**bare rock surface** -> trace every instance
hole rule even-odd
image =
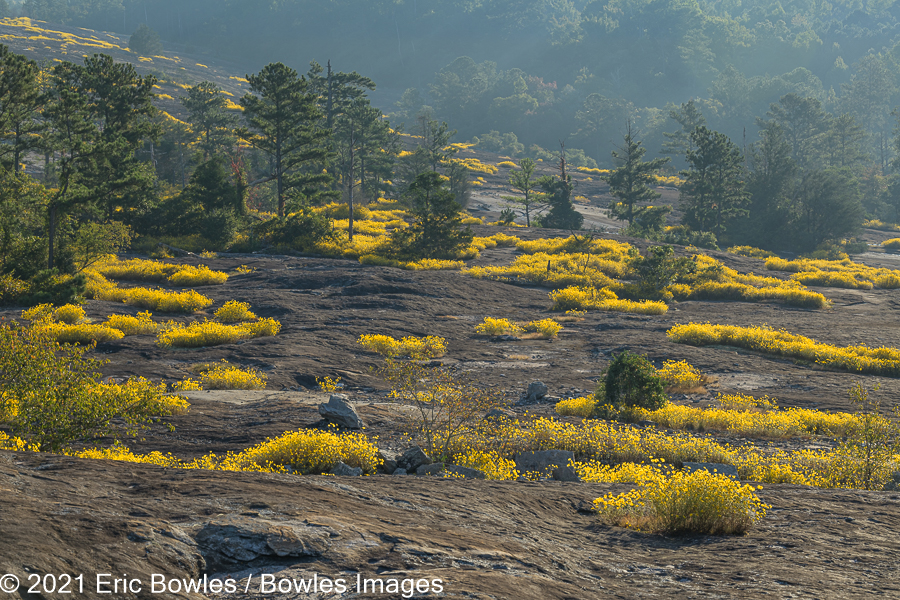
[[[607,492],[622,492],[630,486],[591,483],[515,482],[376,476],[352,480],[352,485],[327,477],[175,470],[144,465],[2,451],[0,455],[0,572],[15,574],[25,583],[29,573],[82,573],[93,583],[96,573],[123,573],[149,583],[152,573],[183,579],[217,575],[235,577],[240,591],[233,594],[120,594],[113,596],[87,591],[82,598],[312,598],[309,594],[260,595],[258,585],[262,572],[281,577],[357,578],[423,578],[443,580],[446,598],[537,600],[607,598],[845,598],[896,597],[900,592],[900,497],[895,493],[813,489],[797,486],[768,485],[759,495],[773,506],[767,518],[747,535],[738,537],[696,536],[673,538],[604,526],[578,507]],[[392,596],[348,592],[330,598],[387,598]],[[250,591],[242,592],[250,575]]]

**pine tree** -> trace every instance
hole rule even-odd
[[[536,215],[547,206],[545,198],[537,189],[538,181],[535,177],[535,163],[530,157],[521,159],[519,166],[521,170],[511,170],[509,176],[509,184],[516,190],[521,193],[523,197],[503,196],[503,199],[520,208],[526,219],[526,226],[530,228],[532,214]]]
[[[201,149],[204,162],[221,149],[229,147],[233,140],[231,133],[231,127],[239,121],[236,116],[228,111],[226,99],[218,85],[205,81],[188,89],[188,95],[181,98],[181,103],[188,110],[190,123],[202,133],[202,138],[198,145]]]
[[[257,74],[247,76],[252,91],[239,100],[250,127],[237,130],[238,136],[271,157],[271,171],[254,183],[276,181],[277,214],[284,217],[286,200],[292,191],[299,190],[309,192],[312,187],[327,184],[331,178],[326,174],[319,172],[301,172],[302,167],[309,164],[323,164],[329,155],[324,143],[332,133],[318,126],[321,114],[316,105],[316,96],[308,91],[308,85],[305,79],[298,77],[297,72],[281,63],[274,63],[266,66]]]
[[[663,165],[669,162],[669,158],[659,158],[646,162],[642,161],[646,150],[639,141],[634,141],[631,124],[629,121],[624,139],[624,146],[611,152],[613,157],[622,164],[603,178],[610,185],[610,194],[620,201],[612,206],[610,214],[618,219],[627,221],[630,228],[645,208],[638,205],[642,203],[648,203],[662,196],[649,187],[656,182],[654,176]]]
[[[684,222],[692,228],[701,231],[713,231],[719,238],[725,230],[727,221],[736,216],[748,214],[744,207],[748,199],[744,184],[745,172],[741,150],[725,135],[702,126],[692,131],[691,142],[696,147],[685,155],[690,168],[680,173],[686,180],[681,189],[681,197],[684,214]]]
[[[21,162],[28,150],[35,145],[36,134],[41,128],[36,118],[36,113],[44,100],[39,88],[38,79],[39,70],[37,64],[24,56],[13,53],[4,45],[0,45],[0,137],[5,143],[0,144],[0,161],[16,173],[20,172]]]
[[[461,206],[454,200],[453,195],[445,186],[442,176],[432,171],[427,171],[420,174],[410,186],[407,194],[410,210],[416,221],[407,228],[394,230],[393,244],[401,256],[410,257],[439,258],[453,258],[457,250],[470,244],[474,236],[470,228],[462,225],[460,213]]]

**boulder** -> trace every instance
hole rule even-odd
[[[735,479],[739,479],[738,470],[732,465],[717,463],[687,462],[683,462],[684,471],[692,472],[696,470],[704,470],[731,477]]]
[[[461,466],[453,465],[449,465],[444,468],[444,472],[450,474],[452,476],[470,479],[486,479],[486,475],[484,472],[477,469]]]
[[[419,466],[431,464],[431,460],[419,446],[413,446],[404,451],[397,459],[397,467],[402,468],[408,472],[416,472]]]
[[[362,476],[363,472],[362,468],[358,467],[351,467],[343,462],[339,460],[337,464],[332,471],[333,474],[337,476],[344,476],[357,477]]]
[[[360,429],[366,426],[348,400],[346,395],[340,394],[332,394],[328,403],[319,404],[318,410],[322,417],[331,422],[348,429]]]
[[[537,381],[530,383],[522,400],[522,402],[526,404],[535,403],[544,398],[548,393],[548,387],[542,382]]]
[[[530,472],[534,472],[544,474],[548,474],[553,468],[567,467],[570,461],[574,459],[574,453],[570,451],[556,450],[546,450],[535,452],[524,452],[519,454],[515,460],[517,470],[523,474]]]
[[[408,475],[407,471],[403,468],[396,468],[391,474],[391,475],[395,476]]]
[[[437,475],[441,473],[444,469],[444,463],[432,463],[434,464],[420,465],[416,470],[416,475],[421,476]]]
[[[484,415],[484,419],[488,420],[491,419],[496,419],[500,420],[505,419],[515,419],[516,415],[511,411],[506,410],[498,408],[493,408]]]
[[[552,470],[552,478],[555,480],[565,482],[580,482],[581,480],[575,469],[567,465],[565,466],[561,466]]]
[[[330,538],[337,534],[330,527],[309,525],[301,522],[279,521],[244,516],[231,515],[214,519],[206,523],[196,535],[196,542],[211,569],[227,569],[232,566],[251,563],[262,557],[318,557],[325,553],[330,546]]]

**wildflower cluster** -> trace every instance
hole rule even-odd
[[[685,392],[702,388],[707,382],[707,377],[697,369],[684,360],[680,361],[666,360],[658,371],[658,376],[667,384],[667,391],[674,392],[676,391]]]
[[[727,252],[741,256],[752,258],[758,258],[763,259],[776,256],[775,254],[769,251],[749,246],[735,246],[727,248]]]
[[[764,517],[769,506],[763,503],[755,494],[757,488],[749,485],[743,485],[726,476],[701,470],[691,472],[677,471],[669,476],[645,481],[639,489],[619,495],[608,494],[594,501],[594,508],[604,520],[613,524],[642,530],[663,532],[671,534],[686,533],[696,533],[714,535],[744,533]]]
[[[192,266],[169,264],[151,260],[135,259],[120,261],[112,257],[108,257],[93,266],[93,270],[107,278],[124,280],[153,281],[159,282],[167,279],[172,285],[198,286],[223,284],[228,278],[227,273],[211,270],[206,265]]]
[[[562,326],[552,319],[548,319],[537,320],[526,323],[513,322],[505,318],[499,318],[485,317],[482,323],[475,326],[475,332],[479,334],[492,336],[505,335],[516,335],[525,332],[534,334],[538,337],[547,339],[555,337],[562,330]]]
[[[165,312],[193,312],[204,309],[214,303],[211,299],[192,290],[178,292],[140,287],[123,289],[108,280],[98,272],[89,269],[85,271],[88,278],[88,283],[86,292],[88,296],[98,300],[117,302],[121,302],[138,307]]]
[[[121,339],[125,335],[120,331],[103,324],[95,324],[89,323],[85,316],[85,312],[80,306],[68,304],[55,309],[49,304],[42,304],[23,311],[22,318],[32,322],[32,328],[41,332],[58,343],[73,344],[82,344],[101,343]]]
[[[248,303],[232,300],[225,303],[222,307],[215,311],[214,316],[219,322],[227,324],[251,321],[257,319],[257,315],[250,311],[250,304]]]
[[[165,324],[153,321],[152,315],[149,311],[139,312],[136,316],[124,315],[110,315],[105,325],[109,327],[120,331],[125,335],[151,335],[156,334],[159,329],[174,326],[172,322]]]
[[[105,449],[91,449],[67,453],[73,456],[94,459],[104,459],[157,465],[171,468],[311,474],[328,473],[341,461],[352,467],[361,467],[366,474],[373,474],[382,462],[377,449],[364,435],[356,433],[335,433],[330,431],[308,430],[298,430],[267,441],[238,453],[230,453],[221,457],[209,454],[192,461],[182,461],[171,455],[157,452],[141,455],[134,454],[126,447],[118,445]]]
[[[446,346],[444,338],[433,336],[418,337],[410,336],[398,340],[390,336],[377,334],[367,334],[362,336],[356,341],[366,349],[388,358],[393,358],[407,356],[415,360],[426,360],[442,356],[446,351]]]
[[[889,347],[870,348],[864,345],[843,347],[826,344],[782,330],[777,331],[768,327],[745,327],[690,323],[685,325],[677,325],[667,331],[667,336],[674,342],[698,346],[709,345],[727,345],[745,348],[766,354],[800,359],[836,369],[853,372],[878,374],[894,377],[900,376],[900,350]]]
[[[813,260],[809,259],[787,260],[774,257],[766,260],[765,266],[768,270],[793,272],[792,278],[806,285],[862,289],[870,289],[874,286],[883,289],[895,289],[900,288],[900,271],[891,269],[871,267],[863,264],[854,262],[847,258],[840,260]]]
[[[171,327],[161,331],[157,337],[157,343],[163,347],[201,347],[232,343],[238,340],[277,335],[282,325],[271,317],[255,321],[233,325],[229,325],[207,320]]]
[[[636,301],[621,299],[610,289],[599,289],[587,287],[573,286],[551,292],[549,296],[553,304],[550,310],[559,311],[584,310],[596,310],[648,314],[665,314],[669,308],[664,302],[649,300]]]
[[[205,390],[260,390],[266,388],[266,375],[258,370],[251,368],[243,369],[225,364],[219,364],[202,371],[200,377],[200,387]]]

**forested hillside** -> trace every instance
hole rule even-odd
[[[582,147],[597,161],[609,163],[609,142],[620,137],[627,117],[637,121],[652,153],[658,151],[670,126],[666,106],[697,99],[710,126],[737,140],[757,138],[756,117],[764,117],[770,104],[789,92],[817,98],[830,113],[851,113],[870,135],[865,146],[883,166],[882,145],[891,128],[890,111],[895,103],[897,68],[894,47],[898,39],[900,10],[894,2],[758,0],[724,2],[621,0],[379,0],[289,1],[265,4],[235,0],[24,0],[22,15],[53,22],[130,34],[144,23],[166,40],[189,50],[204,49],[255,68],[276,60],[303,71],[310,60],[328,61],[343,71],[358,71],[376,80],[384,93],[375,101],[386,106],[408,89],[402,116],[424,104],[431,106],[466,138],[494,131],[516,133],[520,143],[551,147],[564,136],[572,147]]]
[[[0,0],[2,40],[14,50],[3,55],[3,160],[13,198],[4,222],[5,271],[30,282],[47,267],[71,271],[90,228],[120,223],[141,239],[179,239],[186,248],[257,249],[266,244],[328,254],[378,256],[387,261],[472,256],[457,212],[497,169],[519,168],[491,183],[511,192],[502,221],[578,230],[583,221],[577,209],[572,168],[609,184],[610,215],[625,222],[629,233],[668,243],[750,245],[777,250],[829,252],[858,232],[863,221],[900,222],[900,146],[896,110],[900,102],[900,32],[895,4],[726,2],[427,2],[282,2],[264,6],[244,1]],[[654,185],[678,185],[679,202],[660,204]],[[500,154],[493,166],[465,155],[471,148]],[[361,216],[396,209],[377,227],[360,225]],[[436,245],[430,233],[406,225],[439,222],[442,238]],[[334,217],[346,219],[346,239],[334,241]],[[80,132],[66,129],[76,114],[93,123]],[[362,247],[357,234],[383,236]],[[72,91],[87,99],[69,106]],[[555,180],[548,166],[559,165]]]

